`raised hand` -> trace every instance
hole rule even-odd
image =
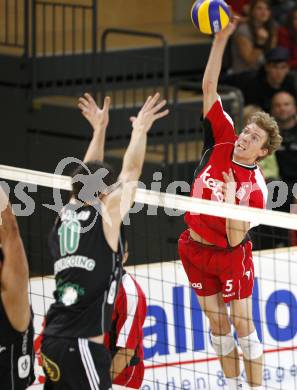
[[[169,111],[168,109],[160,111],[166,104],[166,100],[161,100],[159,103],[160,94],[156,93],[153,97],[149,96],[141,109],[136,117],[131,117],[130,119],[132,123],[133,129],[141,130],[147,132],[149,131],[152,125],[156,120],[168,115]]]
[[[215,34],[217,39],[228,39],[234,32],[235,31],[240,20],[240,17],[234,15],[230,20],[229,24],[221,31]]]
[[[91,95],[86,93],[81,97],[79,99],[78,106],[81,111],[82,115],[86,118],[91,125],[95,131],[99,129],[105,129],[108,125],[109,121],[109,117],[110,97],[105,97],[103,107],[102,109],[99,108]]]
[[[235,180],[234,175],[231,168],[230,168],[228,172],[229,173],[223,172],[222,173],[225,182],[222,187],[222,191],[224,195],[225,202],[234,204],[235,202],[237,184]]]
[[[11,213],[11,207],[7,193],[4,191],[4,187],[3,189],[1,184],[0,187],[0,228],[3,222],[3,219],[7,218],[7,214]],[[7,189],[9,192],[9,188],[7,184],[6,183]]]

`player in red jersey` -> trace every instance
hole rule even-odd
[[[255,390],[262,390],[262,360],[263,348],[258,338],[252,319],[252,302],[251,298],[254,280],[254,270],[252,258],[252,244],[247,234],[251,227],[250,223],[204,215],[187,213],[185,218],[188,228],[179,238],[179,251],[184,268],[191,284],[197,293],[200,305],[210,322],[212,346],[218,355],[230,389],[243,389],[240,375],[238,351],[231,330],[231,320],[236,330],[239,344],[242,350],[249,386]],[[232,120],[223,110],[220,99],[217,94],[217,89],[223,54],[228,40],[235,29],[237,22],[236,17],[226,28],[215,35],[203,80],[203,105],[204,151],[199,165],[196,171],[191,196],[221,202],[246,205],[263,209],[266,205],[267,190],[264,179],[257,163],[278,148],[281,142],[277,123],[267,113],[259,112],[252,116],[248,124],[237,138]],[[227,311],[227,303],[230,303],[231,317]]]
[[[128,273],[125,270],[122,279],[116,299],[113,313],[111,331],[105,335],[104,343],[111,353],[112,358],[111,375],[113,384],[131,388],[140,389],[144,375],[144,365],[143,360],[144,356],[143,347],[143,333],[142,328],[146,315],[146,298],[144,293],[137,281]],[[127,243],[126,244],[125,255],[123,259],[123,263],[127,261],[128,256]]]

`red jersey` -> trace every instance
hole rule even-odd
[[[104,343],[110,351],[112,359],[120,348],[133,349],[135,353],[130,363],[119,376],[114,379],[113,383],[124,386],[135,388],[139,388],[143,380],[144,370],[143,357],[144,359],[143,344],[143,333],[142,328],[146,315],[146,298],[144,293],[137,281],[129,274],[124,273],[115,302],[112,318],[112,324],[111,331],[105,335]]]
[[[223,202],[224,198],[221,188],[224,181],[222,172],[228,172],[231,167],[237,184],[236,203],[239,204],[259,208],[265,208],[268,192],[264,178],[260,169],[256,164],[253,166],[247,166],[234,162],[232,158],[236,136],[233,122],[229,115],[224,112],[220,99],[218,99],[211,108],[203,122],[204,136],[204,145],[203,154],[199,165],[195,172],[195,176],[191,192],[191,196],[214,201]],[[185,216],[185,221],[188,226],[207,241],[219,247],[229,247],[226,231],[226,219],[224,218],[187,212]]]

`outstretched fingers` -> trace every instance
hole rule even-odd
[[[88,93],[84,93],[84,95],[83,95],[86,100],[90,103],[95,103],[95,101],[93,97]]]
[[[132,115],[129,119],[132,124],[137,118],[138,117],[133,116]]]
[[[165,100],[160,101],[158,104],[157,104],[151,108],[151,112],[154,114],[156,113],[167,104],[167,101]]]
[[[154,120],[156,120],[164,117],[168,115],[169,113],[169,109],[166,109],[166,110],[159,112],[158,113],[154,115]]]
[[[231,168],[227,171],[229,172],[227,173],[223,171],[222,174],[223,177],[226,183],[230,182],[234,182],[235,180],[233,172]]]
[[[148,103],[146,107],[146,110],[150,110],[155,106],[158,101],[160,97],[160,93],[158,92],[152,97],[151,98]]]
[[[80,110],[84,112],[88,112],[89,110],[89,104],[88,100],[84,99],[86,98],[80,97],[78,100],[78,106]]]
[[[148,96],[148,97],[145,102],[141,109],[141,111],[144,111],[142,112],[146,111],[152,99],[152,96]]]
[[[78,98],[78,107],[79,107],[81,111],[86,112],[90,111],[92,108],[97,107],[96,103],[92,96],[88,93],[84,93],[84,95]]]
[[[103,111],[108,111],[110,107],[111,99],[109,96],[106,96],[104,99]]]

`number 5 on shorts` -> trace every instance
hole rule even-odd
[[[225,291],[228,292],[230,292],[233,288],[233,279],[229,280],[227,280],[226,283]]]

